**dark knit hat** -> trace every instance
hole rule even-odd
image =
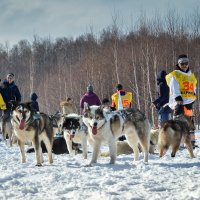
[[[9,77],[14,78],[14,74],[12,73],[8,73],[7,75],[7,79]]]
[[[108,98],[104,98],[102,101],[102,104],[106,104],[110,102]]]
[[[92,85],[88,85],[87,88],[87,92],[93,92],[93,86]]]
[[[117,90],[122,90],[123,88],[124,87],[120,84],[117,84],[117,88],[116,86]]]
[[[189,60],[186,54],[182,54],[178,56],[178,64],[188,63],[189,61]]]

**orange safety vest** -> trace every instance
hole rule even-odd
[[[184,106],[184,115],[191,116],[189,117],[193,116],[193,111],[186,108],[186,106]]]

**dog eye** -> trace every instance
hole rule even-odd
[[[90,116],[90,119],[92,119],[92,116]]]
[[[84,117],[88,118],[88,114],[86,113],[84,113]]]

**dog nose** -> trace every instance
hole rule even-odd
[[[93,126],[97,126],[97,122],[96,121],[93,125]]]

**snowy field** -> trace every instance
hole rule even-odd
[[[85,199],[100,200],[111,200],[146,199],[150,200],[154,199],[161,200],[183,200],[200,199],[200,149],[195,149],[195,154],[196,158],[190,159],[186,149],[178,151],[176,158],[170,158],[170,150],[163,158],[159,159],[158,155],[150,155],[149,164],[144,164],[142,160],[138,162],[133,162],[133,155],[122,155],[118,156],[117,161],[115,165],[109,165],[109,157],[100,157],[97,164],[92,167],[86,167],[91,157],[91,152],[89,155],[89,160],[83,160],[80,154],[73,157],[67,154],[59,155],[54,155],[54,163],[52,166],[47,163],[47,154],[44,154],[45,163],[42,167],[35,167],[35,153],[26,154],[27,164],[21,164],[19,160],[19,150],[17,146],[10,148],[6,146],[4,142],[0,142],[0,199],[25,200],[61,200],[70,199],[80,200]],[[198,145],[200,145],[200,131],[197,131],[196,134],[198,138]],[[141,158],[143,157],[141,153]]]

